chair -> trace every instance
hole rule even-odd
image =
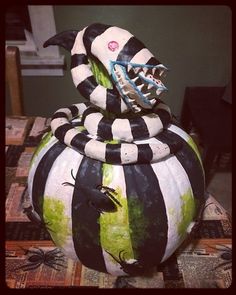
[[[11,108],[11,114],[13,115],[17,115],[21,116],[24,115],[23,100],[22,82],[20,64],[20,53],[18,47],[14,46],[8,46],[5,50],[6,70],[5,74],[6,76],[6,81],[9,87],[10,98]]]
[[[222,99],[225,93],[226,87],[186,87],[181,116],[181,125],[189,134],[191,130],[195,130],[199,136],[200,143],[203,148],[202,156],[206,179],[206,185],[208,185],[215,171],[214,166],[215,160],[225,153],[229,153],[232,158],[232,111],[231,104]]]

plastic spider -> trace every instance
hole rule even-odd
[[[120,264],[120,267],[123,271],[132,276],[143,275],[146,270],[141,264],[137,261],[130,263],[126,262],[125,257],[125,251],[123,250],[119,252],[119,258],[117,258],[109,252],[105,250],[116,262]]]
[[[95,209],[97,212],[101,214],[105,212],[113,212],[117,211],[117,206],[122,207],[121,203],[116,199],[114,195],[117,195],[117,192],[112,188],[98,184],[95,188],[87,187],[83,185],[79,184],[73,184],[69,182],[63,182],[62,185],[75,187],[74,188],[78,191],[79,191],[85,195],[86,197],[88,205]],[[71,169],[71,175],[75,182],[77,180],[73,174],[73,172]]]
[[[221,251],[221,253],[220,258],[224,260],[225,260],[225,261],[216,266],[214,269],[215,270],[221,267],[224,267],[224,270],[227,270],[232,268],[232,248],[228,247],[230,246],[222,245],[218,245],[218,247],[222,247],[217,249],[217,250]]]
[[[25,255],[29,254],[28,261],[30,262],[16,268],[15,270],[19,270],[20,269],[24,271],[34,270],[35,269],[39,267],[43,264],[54,269],[59,271],[61,267],[65,268],[65,264],[61,264],[65,261],[64,258],[63,259],[64,255],[58,248],[48,251],[44,251],[36,246],[34,250],[30,250],[20,247],[25,251]]]

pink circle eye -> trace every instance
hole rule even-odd
[[[108,44],[108,49],[112,51],[114,51],[118,49],[119,47],[119,46],[118,42],[114,41],[110,41]]]

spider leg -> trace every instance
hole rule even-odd
[[[63,182],[62,185],[66,186],[70,186],[75,187],[75,185],[71,183],[67,182]]]
[[[73,174],[73,169],[71,169],[71,175],[74,180],[76,180],[76,179]]]
[[[97,184],[96,189],[102,190],[100,189],[104,189],[117,195],[118,193],[115,191],[116,190],[107,186],[99,185],[98,186]]]
[[[107,194],[115,203],[121,207],[122,207],[122,206],[118,200],[109,192],[104,193]]]
[[[230,252],[232,251],[232,248],[228,247],[230,246],[222,245],[217,245],[219,246],[226,249],[227,252]],[[222,249],[221,249],[222,251],[224,250]],[[220,250],[220,249],[219,248],[219,250]],[[228,250],[229,251],[227,251],[227,250]]]
[[[217,266],[212,269],[215,270],[223,266],[228,265],[232,262],[227,261],[225,262],[223,262],[218,265]]]
[[[43,263],[47,266],[52,268],[56,270],[60,270],[61,269],[56,267],[56,266],[60,266],[66,268],[66,266],[64,265],[53,262],[54,263],[50,263],[46,261]]]
[[[23,254],[26,255],[31,253],[32,254],[42,255],[40,256],[44,255],[44,254],[43,250],[37,247],[33,247],[38,250],[40,251],[33,250],[27,249],[26,249],[21,246],[18,246],[23,250],[24,250],[25,253]]]
[[[38,247],[35,247],[33,248],[38,249],[40,253],[37,252],[33,250],[29,250],[29,253],[37,254],[41,254],[42,256],[43,257],[45,253],[42,249]]]
[[[116,262],[120,264],[120,261],[112,254],[106,250],[105,250]]]
[[[39,262],[35,264],[29,263],[16,268],[15,270],[21,270],[26,271],[33,270],[39,267],[42,263],[43,262]]]
[[[49,255],[51,254],[53,255],[57,254],[61,254],[61,250],[58,248],[56,248],[51,250],[45,253]]]

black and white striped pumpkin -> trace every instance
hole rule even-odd
[[[92,104],[77,104],[61,109],[54,113],[51,123],[51,131],[44,136],[32,159],[28,182],[28,186],[34,217],[47,227],[55,244],[63,249],[67,256],[79,261],[86,266],[99,271],[117,275],[140,275],[164,261],[171,256],[184,240],[192,228],[200,210],[204,203],[204,174],[199,153],[190,136],[179,127],[171,123],[171,115],[168,107],[157,97],[155,104],[151,98],[151,108],[145,99],[140,102],[137,98],[130,105],[124,97],[122,91],[112,90],[116,97],[111,99],[110,92],[98,83],[88,70],[87,55],[91,54],[100,60],[105,66],[109,64],[108,54],[99,52],[94,44],[105,40],[113,54],[118,46],[117,61],[130,62],[134,66],[134,61],[138,61],[139,65],[144,64],[151,69],[160,64],[141,43],[126,31],[115,27],[97,24],[86,28],[80,32],[73,31],[57,35],[49,44],[59,44],[72,50],[72,75],[77,88]],[[117,115],[109,117],[101,109]],[[147,111],[137,112],[137,106]],[[135,111],[135,115],[130,115],[130,109]],[[147,61],[141,63],[142,58]],[[95,88],[96,98],[93,93]],[[108,38],[112,34],[112,39]]]

